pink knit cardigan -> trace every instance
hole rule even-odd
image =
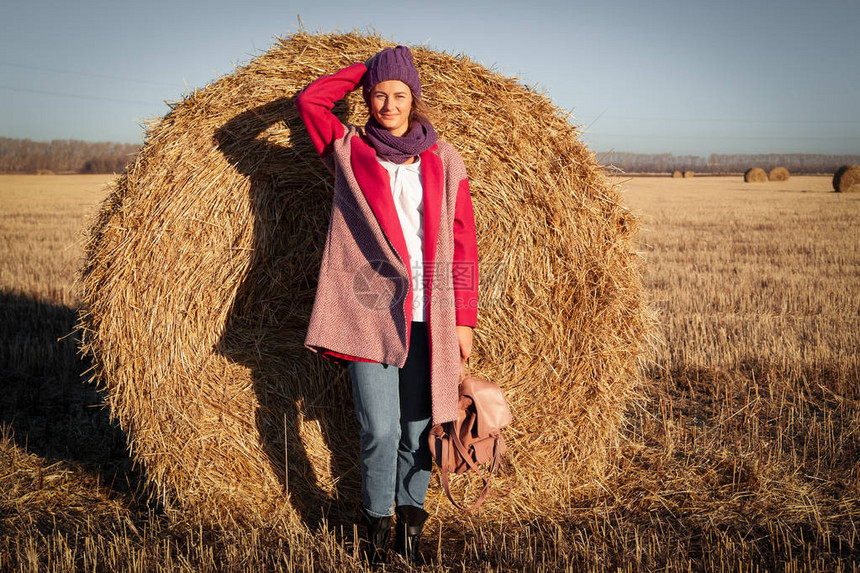
[[[331,111],[337,101],[359,86],[367,67],[358,63],[312,82],[295,99],[295,105],[319,154],[336,179],[331,217],[320,269],[316,295],[305,342],[306,347],[329,358],[378,362],[403,367],[407,356],[412,315],[412,299],[410,259],[393,200],[388,172],[377,161],[375,151],[355,126],[344,126]],[[425,308],[430,341],[432,413],[433,424],[453,420],[457,415],[460,357],[456,325],[477,326],[478,262],[473,210],[465,167],[460,156],[451,146],[441,141],[420,155],[423,198]]]

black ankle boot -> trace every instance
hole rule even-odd
[[[395,511],[397,518],[395,526],[395,551],[410,563],[420,562],[419,546],[422,528],[429,514],[424,509],[414,506],[398,506]]]
[[[379,517],[375,517],[368,514],[366,510],[362,507],[361,512],[363,519],[363,523],[366,529],[366,536],[367,546],[365,550],[365,558],[371,564],[377,564],[385,562],[387,554],[392,519],[391,516]]]

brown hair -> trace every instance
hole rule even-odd
[[[411,129],[412,125],[412,121],[416,118],[424,123],[433,124],[436,116],[436,112],[413,93],[412,107],[409,118],[409,128]]]

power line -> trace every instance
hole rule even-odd
[[[2,66],[14,67],[28,70],[63,74],[112,80],[126,82],[130,82],[153,85],[176,87],[177,84],[150,80],[103,74],[43,67],[12,63],[10,62],[0,62]]]
[[[593,132],[590,132],[582,136],[592,138],[596,137],[605,138],[628,138],[663,139],[712,140],[812,140],[831,141],[835,140],[844,141],[860,141],[860,135],[854,136],[835,136],[831,137],[803,136],[737,136],[733,135],[717,136],[686,136],[676,135],[640,134],[632,134],[614,133],[610,134]]]
[[[128,99],[112,98],[100,96],[91,96],[68,93],[43,90],[39,90],[0,85],[0,89],[4,90],[24,93],[28,93],[60,97],[109,102],[118,103],[127,103],[136,104],[153,105],[154,101],[132,100]]]
[[[619,116],[605,115],[602,113],[592,119],[592,116],[573,116],[578,120],[586,121],[591,119],[593,124],[596,120],[601,118],[617,120],[632,121],[655,121],[678,122],[728,122],[751,123],[780,124],[860,124],[860,119],[856,120],[776,120],[741,118],[701,118],[679,117],[651,116],[653,117],[641,116]]]

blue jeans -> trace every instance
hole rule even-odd
[[[348,367],[351,378],[356,413],[360,426],[360,459],[362,486],[362,503],[365,510],[374,517],[391,516],[395,505],[423,507],[431,475],[432,461],[428,440],[431,420],[430,357],[426,322],[412,322],[408,355],[403,368],[385,364],[366,362],[349,362]]]

